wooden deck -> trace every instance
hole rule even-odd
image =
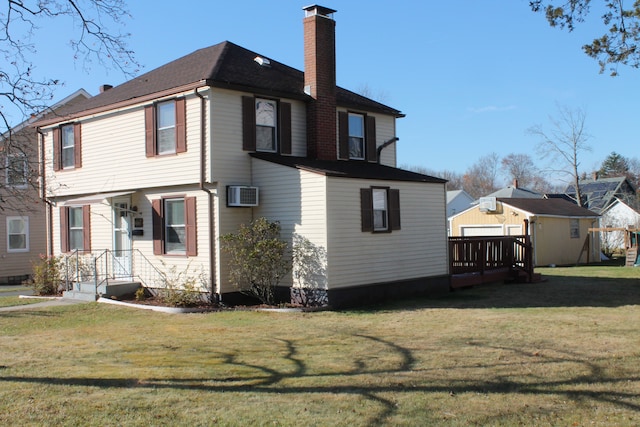
[[[453,237],[449,237],[449,252],[451,283],[450,287],[453,289],[473,286],[485,283],[509,280],[521,282],[531,282],[540,277],[534,275],[532,246],[528,235],[517,236]]]

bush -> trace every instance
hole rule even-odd
[[[238,232],[224,235],[220,237],[222,248],[230,257],[229,264],[230,280],[240,292],[257,298],[264,304],[273,305],[275,297],[275,288],[282,278],[290,270],[290,261],[286,259],[287,243],[279,239],[280,227],[278,223],[269,221],[264,218],[259,218],[246,225],[242,224]]]
[[[189,265],[185,270],[178,272],[176,266],[172,266],[164,275],[163,280],[163,288],[159,290],[158,296],[166,305],[174,307],[190,307],[200,305],[203,301],[199,277],[188,275]]]
[[[63,281],[62,278],[62,257],[49,257],[44,255],[40,255],[40,260],[33,263],[33,271],[32,278],[29,284],[33,289],[36,295],[58,295],[61,293]]]

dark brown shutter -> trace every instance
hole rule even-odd
[[[242,96],[242,117],[243,135],[242,133],[243,141],[243,150],[248,151],[255,151],[256,147],[256,132],[255,101],[254,97]]]
[[[185,197],[185,208],[186,248],[186,256],[197,256],[197,238],[196,215],[196,197]]]
[[[69,252],[69,240],[68,211],[68,207],[60,207],[59,213],[60,229],[60,249],[62,253]]]
[[[82,208],[83,218],[83,248],[85,252],[91,252],[91,233],[90,210],[90,206],[85,204]]]
[[[154,255],[161,255],[163,252],[163,244],[162,240],[163,230],[162,207],[162,199],[152,200],[152,228],[153,250]]]
[[[397,189],[389,189],[388,194],[389,224],[390,230],[401,230],[400,213],[400,199],[399,195],[400,191]]]
[[[81,124],[76,122],[73,126],[74,134],[74,168],[78,168],[82,167],[82,159],[81,128]]]
[[[179,98],[175,100],[176,121],[176,125],[175,129],[176,133],[176,153],[186,152],[187,149],[186,144],[186,103],[185,98]]]
[[[367,161],[372,162],[377,162],[377,154],[376,131],[376,124],[375,117],[371,116],[365,116],[365,133],[366,153],[366,157]]]
[[[342,111],[338,113],[338,142],[339,146],[338,151],[338,155],[340,159],[349,159],[349,126],[348,113]]]
[[[292,154],[292,140],[291,117],[291,104],[282,102],[280,105],[280,116],[279,120],[280,130],[280,154]]]
[[[155,106],[153,105],[146,106],[144,111],[145,121],[145,141],[146,157],[152,157],[156,155],[155,136]]]
[[[61,131],[59,127],[53,129],[53,157],[52,161],[53,163],[53,170],[58,172],[61,168],[62,163],[61,158],[61,150],[62,152],[61,143],[62,143],[61,138]]]
[[[372,189],[360,189],[361,203],[361,227],[363,232],[369,231],[373,231],[373,212]]]

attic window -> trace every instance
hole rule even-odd
[[[266,58],[260,56],[256,56],[254,59],[254,61],[263,67],[270,67],[270,61]]]

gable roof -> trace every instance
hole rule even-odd
[[[372,163],[363,161],[338,161],[310,159],[305,157],[286,156],[270,153],[258,153],[250,153],[251,157],[262,160],[281,165],[332,177],[387,180],[392,181],[400,181],[423,182],[445,184],[447,180],[376,163]]]
[[[60,112],[68,120],[84,114],[95,113],[168,95],[200,87],[207,86],[252,92],[267,96],[284,97],[308,101],[312,99],[304,92],[304,76],[303,72],[269,58],[269,65],[263,66],[256,62],[255,57],[265,57],[228,41],[214,45],[198,50],[94,96],[85,102]],[[342,88],[337,87],[337,105],[393,115],[399,118],[403,116],[400,111]],[[49,124],[56,121],[44,120],[39,125]]]
[[[536,215],[549,216],[576,217],[598,217],[598,214],[588,209],[581,207],[574,203],[558,198],[545,199],[529,198],[498,198],[497,200],[505,204],[526,212]]]
[[[488,195],[487,197],[506,198],[542,198],[542,195],[533,191],[526,189],[510,185],[506,187],[498,190]]]
[[[458,197],[462,197],[466,199],[470,202],[474,201],[473,197],[466,192],[466,191],[462,189],[460,190],[450,190],[446,192],[446,201],[447,203],[451,203],[452,201]]]
[[[628,194],[635,194],[636,190],[631,182],[624,176],[623,177],[601,178],[595,179],[581,180],[579,184],[584,204],[594,211],[601,212],[609,206],[614,201],[616,196]],[[566,194],[575,196],[576,192],[574,184],[569,184],[565,190]]]

